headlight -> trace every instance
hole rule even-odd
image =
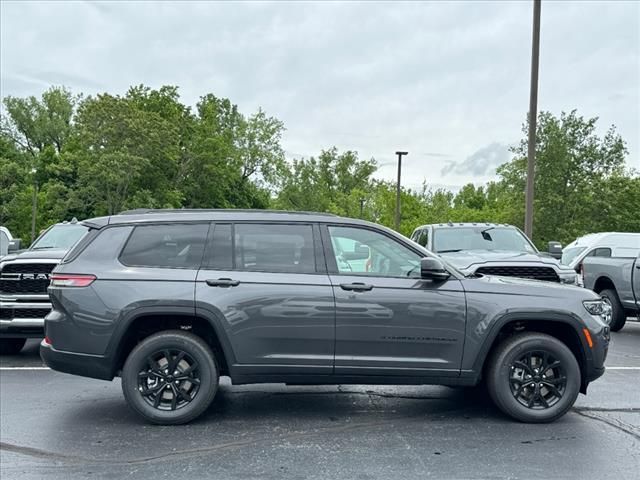
[[[577,285],[578,283],[577,278],[577,274],[574,272],[569,272],[567,273],[561,273],[559,274],[559,278],[561,283],[566,284]]]
[[[607,303],[602,300],[587,300],[582,302],[586,310],[592,315],[601,317],[605,324],[609,325],[611,321],[612,311],[611,306]]]

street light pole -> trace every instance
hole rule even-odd
[[[528,118],[528,147],[527,170],[526,195],[525,208],[525,234],[532,239],[533,231],[534,182],[535,176],[535,157],[536,145],[537,111],[538,81],[539,59],[540,27],[541,5],[541,0],[533,0],[534,7],[533,12],[533,22],[532,45],[530,96],[530,100]]]
[[[399,230],[400,225],[401,209],[400,205],[401,199],[401,165],[402,157],[409,154],[405,151],[396,151],[396,155],[398,156],[397,183],[396,190],[396,198],[395,221],[395,227],[396,231]]]

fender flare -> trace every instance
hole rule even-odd
[[[507,312],[496,319],[492,324],[489,331],[486,335],[473,364],[472,370],[479,378],[482,374],[489,353],[495,344],[499,333],[505,325],[520,321],[541,321],[554,322],[560,324],[569,325],[573,331],[578,337],[585,367],[592,361],[592,356],[587,344],[581,332],[584,325],[578,317],[569,313],[565,313],[532,311],[519,311],[517,312]],[[586,372],[582,371],[583,377]]]
[[[136,320],[144,316],[161,315],[175,315],[195,319],[198,317],[204,318],[212,328],[221,346],[221,353],[225,359],[229,368],[235,363],[235,358],[228,339],[219,321],[209,312],[200,310],[201,315],[196,315],[196,310],[193,305],[189,306],[177,306],[174,304],[165,304],[158,303],[153,305],[141,306],[128,311],[126,315],[120,318],[108,344],[105,357],[111,357],[114,373],[117,367],[116,360],[120,357],[125,341],[125,337],[131,326]]]

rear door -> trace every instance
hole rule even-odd
[[[246,223],[216,223],[212,228],[203,266],[198,273],[196,283],[196,312],[214,319],[226,338],[235,356],[230,367],[234,375],[250,375],[308,373],[329,374],[333,371],[335,303],[322,252],[317,224],[244,222]]]
[[[335,374],[349,375],[458,376],[461,364],[465,329],[466,307],[464,292],[460,281],[453,277],[443,283],[420,279],[420,262],[422,255],[411,247],[383,231],[362,226],[329,225],[322,227],[328,267],[336,301],[336,335]]]

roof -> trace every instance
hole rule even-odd
[[[504,224],[484,222],[450,222],[446,223],[430,224],[423,225],[417,228],[431,227],[438,228],[446,228],[469,227],[508,227],[513,228],[513,225],[508,224]]]
[[[223,221],[271,221],[294,222],[320,222],[370,224],[372,223],[361,220],[337,216],[329,213],[270,210],[222,209],[138,209],[123,212],[117,215],[106,217],[100,217],[86,220],[82,223],[100,227],[110,224],[127,224],[131,223],[172,222]]]

